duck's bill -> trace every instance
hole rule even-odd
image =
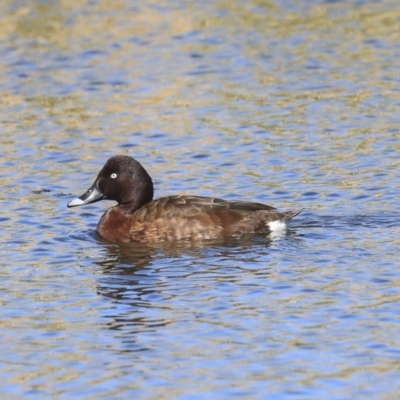
[[[83,194],[83,195],[71,201],[66,205],[69,207],[73,207],[80,206],[96,202],[101,200],[106,197],[105,196],[99,189],[96,182]]]

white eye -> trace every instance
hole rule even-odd
[[[117,174],[116,173],[112,173],[111,176],[112,180],[113,179],[117,178]]]

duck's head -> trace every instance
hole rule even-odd
[[[138,161],[129,156],[121,155],[116,155],[109,159],[100,171],[92,186],[81,196],[69,202],[67,206],[72,207],[84,205],[96,202],[102,200],[113,200],[122,205],[129,205],[135,208],[138,208],[152,200],[154,191],[151,177]]]

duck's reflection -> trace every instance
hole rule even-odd
[[[201,317],[201,296],[212,293],[216,299],[216,286],[221,283],[232,285],[240,284],[241,271],[250,268],[263,268],[262,274],[268,274],[268,268],[258,260],[270,254],[270,246],[273,241],[266,235],[252,235],[248,237],[228,238],[206,242],[195,242],[185,241],[155,245],[114,245],[103,243],[106,255],[101,261],[97,261],[101,275],[97,281],[98,294],[111,300],[113,304],[107,315],[107,328],[121,331],[122,335],[149,330],[175,322]],[[199,307],[192,308],[199,295]]]
[[[104,243],[107,253],[107,257],[97,263],[101,268],[105,275],[109,274],[123,276],[131,276],[143,270],[148,266],[169,258],[198,258],[202,259],[210,255],[210,253],[217,253],[222,256],[228,256],[241,251],[246,252],[248,248],[257,245],[261,245],[266,248],[270,246],[273,241],[268,235],[263,235],[250,235],[247,237],[231,237],[205,241],[193,241],[163,242],[156,244],[145,244],[117,245]]]
[[[164,287],[164,280],[169,278],[174,279],[173,265],[180,271],[186,267],[188,275],[192,273],[192,265],[197,262],[206,263],[208,257],[229,258],[233,259],[239,254],[248,253],[248,247],[262,244],[266,249],[272,243],[268,237],[254,236],[248,238],[227,238],[205,242],[197,242],[183,241],[172,243],[164,243],[157,245],[106,245],[107,256],[103,260],[95,262],[101,269],[103,276],[101,280],[102,284],[99,294],[122,301],[131,301],[130,293],[134,287],[136,293],[146,288],[146,294],[158,292],[160,287]],[[161,273],[163,269],[168,269],[167,274]],[[183,276],[182,271],[179,276]]]

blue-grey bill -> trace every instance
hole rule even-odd
[[[96,181],[83,195],[78,198],[76,198],[71,201],[66,205],[69,207],[81,206],[83,205],[93,203],[103,199],[105,197],[104,195],[99,189]]]

